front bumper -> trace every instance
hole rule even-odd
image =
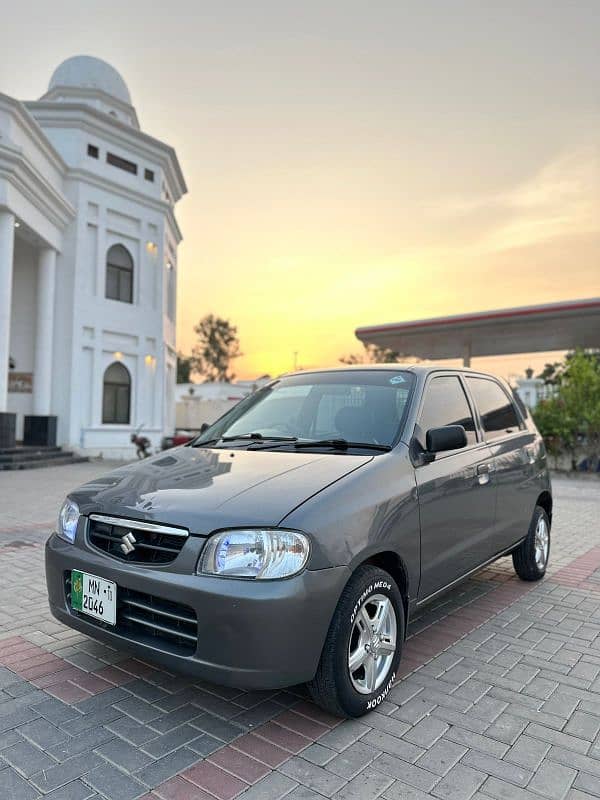
[[[200,576],[122,562],[93,549],[79,536],[75,545],[69,544],[53,534],[46,543],[46,576],[51,612],[59,621],[88,635],[117,647],[121,646],[170,669],[191,674],[215,683],[243,688],[263,689],[290,686],[310,680],[315,674],[329,625],[342,590],[349,577],[348,568],[340,567],[305,572],[288,579],[262,582]],[[72,569],[82,570],[115,582],[118,587],[187,606],[195,612],[197,619],[197,640],[193,654],[185,655],[173,652],[159,640],[149,641],[96,622],[71,610],[67,602],[65,579]]]

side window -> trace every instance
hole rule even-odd
[[[106,286],[105,295],[107,299],[111,299],[129,303],[133,303],[133,260],[128,250],[123,245],[117,244],[110,247],[107,253],[106,262]]]
[[[464,390],[457,376],[439,376],[432,379],[426,387],[424,403],[421,414],[419,424],[424,436],[428,429],[450,425],[462,425],[466,432],[468,446],[476,443],[475,425]]]
[[[520,424],[516,411],[510,399],[501,386],[494,381],[483,378],[467,377],[467,382],[479,411],[486,440],[491,440],[519,430]]]

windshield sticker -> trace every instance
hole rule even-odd
[[[405,378],[401,375],[396,375],[391,378],[390,379],[390,384],[394,385],[401,384],[405,382]]]

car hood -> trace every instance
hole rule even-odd
[[[194,533],[207,535],[215,529],[236,526],[275,526],[296,507],[326,487],[371,461],[373,457],[347,454],[193,448],[183,446],[133,464],[119,468],[83,486],[68,495],[78,503],[82,514],[101,513],[182,526]]]

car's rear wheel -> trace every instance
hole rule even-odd
[[[365,565],[358,568],[346,586],[339,601],[331,623],[316,675],[308,685],[311,696],[318,705],[338,716],[358,717],[377,707],[385,698],[393,685],[401,655],[405,625],[404,605],[400,591],[394,579],[386,572],[372,565]]]
[[[534,512],[526,539],[521,544],[512,554],[514,569],[521,580],[534,581],[541,579],[545,574],[550,552],[550,522],[546,511],[540,506],[536,506]]]

